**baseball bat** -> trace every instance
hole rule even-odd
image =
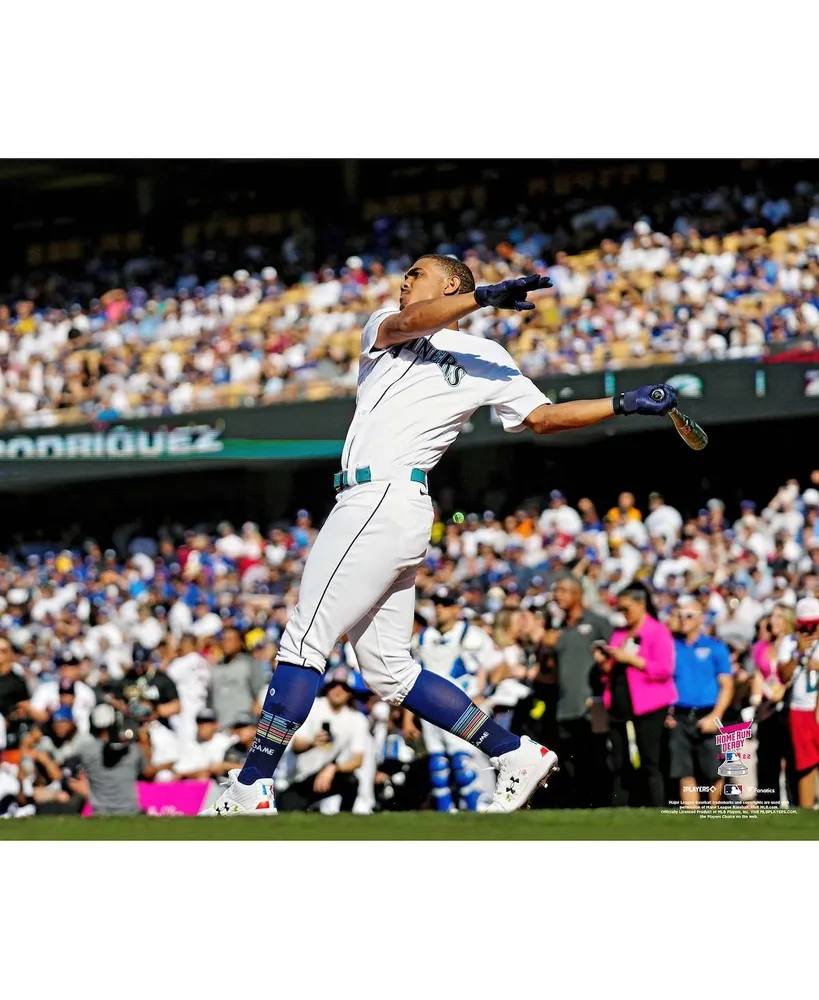
[[[707,434],[694,420],[674,406],[668,413],[679,435],[688,446],[694,450],[699,451],[705,448],[708,442]],[[652,399],[659,402],[666,398],[664,389],[657,388],[651,392]]]

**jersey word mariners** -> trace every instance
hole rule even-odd
[[[456,438],[463,424],[483,405],[494,406],[506,431],[517,432],[524,429],[523,421],[536,407],[551,402],[519,369],[510,355],[499,343],[448,328],[383,350],[373,347],[381,323],[398,309],[386,308],[373,313],[363,331],[355,415],[347,435],[341,463],[342,470],[352,472],[358,467],[369,466],[377,479],[380,470],[395,467],[417,468],[429,472]]]
[[[466,621],[459,621],[444,634],[433,627],[425,628],[415,637],[413,652],[424,668],[450,680],[472,697],[478,695],[476,674],[480,668],[491,670],[502,662],[502,655],[488,635],[480,629]]]

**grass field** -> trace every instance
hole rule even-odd
[[[265,819],[231,819],[145,816],[112,818],[40,817],[0,822],[0,840],[343,840],[518,840],[819,840],[819,812],[763,815],[744,810],[731,813],[678,815],[652,810],[619,809],[588,811],[534,811],[505,816],[398,813],[362,817],[349,815],[329,817],[313,814],[288,814]]]

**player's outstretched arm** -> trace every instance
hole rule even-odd
[[[659,385],[646,385],[613,397],[590,400],[579,400],[551,405],[543,404],[530,413],[524,423],[537,434],[545,435],[595,425],[617,415],[638,414],[652,416],[665,416],[676,404],[676,394],[671,386],[662,385],[666,392],[661,400],[652,399],[652,393]]]
[[[448,295],[411,304],[401,311],[387,316],[380,325],[374,346],[379,350],[420,337],[430,335],[462,319],[480,307],[473,292],[469,293]]]
[[[535,409],[524,422],[531,430],[540,435],[552,434],[568,430],[577,429],[597,424],[615,416],[612,397],[599,399],[571,401],[552,405],[543,404]]]
[[[517,311],[527,311],[535,308],[535,304],[526,299],[530,292],[551,287],[551,281],[547,276],[531,275],[522,278],[512,279],[492,285],[480,286],[473,292],[448,295],[411,304],[401,311],[386,317],[381,324],[374,345],[376,349],[382,349],[423,336],[428,336],[455,323],[477,309],[489,306],[501,309],[513,309]]]

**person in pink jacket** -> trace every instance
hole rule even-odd
[[[633,584],[618,595],[617,607],[625,621],[625,626],[615,631],[609,643],[596,648],[595,657],[603,674],[604,700],[610,720],[611,762],[613,776],[612,805],[646,805],[660,807],[666,804],[665,781],[660,762],[668,710],[678,699],[673,677],[675,660],[674,643],[670,630],[655,617],[650,595],[642,584]],[[633,763],[635,745],[639,757],[639,770],[635,773]]]

